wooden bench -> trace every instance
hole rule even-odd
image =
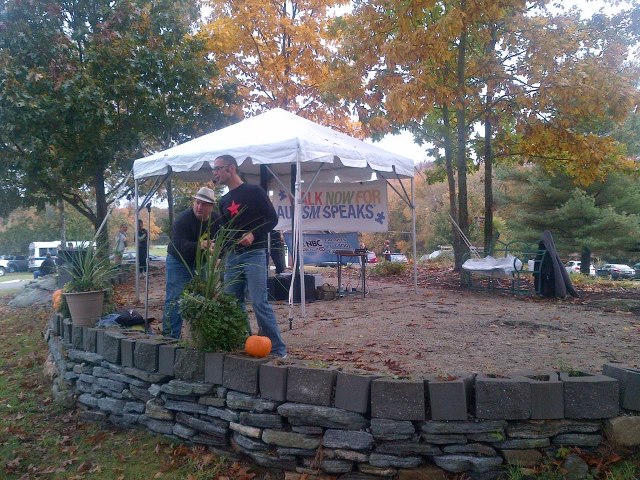
[[[463,267],[461,271],[462,278],[469,289],[478,290],[501,290],[516,294],[535,295],[541,294],[542,278],[541,271],[542,261],[549,252],[544,248],[539,248],[537,243],[516,240],[505,243],[497,239],[492,244],[485,262],[467,262],[467,268]],[[496,260],[497,267],[493,270],[487,268],[491,265],[491,258]],[[471,258],[470,254],[466,254],[463,260],[467,261]]]

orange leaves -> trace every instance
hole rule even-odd
[[[101,446],[102,443],[107,439],[109,435],[108,432],[107,432],[102,431],[95,434],[88,436],[87,441],[89,444],[95,446],[93,447]]]
[[[381,116],[374,116],[370,121],[368,125],[371,131],[377,133],[385,133],[390,131],[391,125],[389,121],[385,117]]]
[[[403,367],[401,363],[395,360],[388,359],[383,362],[385,366],[389,371],[395,375],[402,376],[409,376],[410,372],[404,367]]]
[[[328,60],[332,55],[332,40],[326,35],[329,25],[328,9],[346,3],[341,0],[313,0],[273,2],[265,2],[261,0],[210,1],[213,20],[204,27],[207,43],[215,58],[217,66],[223,71],[220,81],[238,83],[244,87],[240,94],[244,96],[245,107],[255,113],[278,107],[298,113],[309,119],[350,133],[350,117],[335,99],[325,95],[325,89],[332,79],[329,75]],[[301,112],[298,104],[304,104],[305,108]]]
[[[236,462],[232,464],[224,475],[219,475],[216,480],[250,480],[256,477],[256,474],[250,471],[251,467]]]
[[[203,26],[198,36],[205,39],[207,47],[215,57],[218,67],[224,67],[228,52],[231,52],[238,47],[237,38],[239,29],[233,21],[227,17],[220,17]]]
[[[547,170],[561,171],[573,177],[577,183],[586,186],[603,177],[611,171],[626,166],[622,149],[614,140],[602,133],[611,131],[611,125],[622,121],[638,105],[637,73],[624,66],[626,47],[620,25],[607,24],[611,21],[603,17],[598,24],[585,25],[578,23],[578,18],[566,15],[554,18],[542,17],[530,24],[536,28],[525,34],[527,53],[518,66],[518,74],[525,78],[528,90],[522,98],[521,107],[531,114],[522,116],[518,129],[523,135],[518,153],[523,154],[525,160],[541,164]]]
[[[540,164],[548,171],[562,171],[572,177],[579,184],[587,186],[614,170],[620,169],[624,165],[622,155],[616,142],[611,138],[593,134],[585,134],[577,132],[573,129],[534,120],[530,118],[523,130],[522,140],[520,144],[520,153],[530,160]]]
[[[14,458],[6,463],[5,464],[5,470],[9,473],[15,473],[18,469],[22,460],[22,458],[18,456]]]
[[[169,454],[170,461],[164,471],[156,473],[155,478],[166,478],[165,474],[173,469],[185,464],[190,464],[193,469],[193,473],[187,474],[186,478],[194,480],[202,478],[201,473],[206,472],[207,478],[211,478],[217,480],[252,480],[257,475],[252,470],[252,466],[238,462],[230,462],[224,458],[217,455],[208,450],[206,446],[194,446],[178,445],[171,450]],[[160,454],[163,452],[156,452]]]
[[[14,436],[22,441],[23,441],[28,438],[28,434],[27,433],[24,429],[18,427],[12,426],[7,427],[7,432]],[[14,416],[14,420],[16,419]]]

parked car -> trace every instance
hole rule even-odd
[[[571,260],[573,261],[569,261],[564,264],[565,268],[568,273],[577,273],[577,274],[581,273],[581,261],[577,261]],[[590,264],[589,271],[589,275],[596,275],[596,270],[593,264]]]
[[[391,262],[402,263],[408,263],[408,259],[406,255],[402,253],[391,253],[391,257],[390,260]]]
[[[28,271],[28,261],[26,256],[16,255],[18,256],[8,255],[0,256],[0,276],[2,276],[6,273],[23,272]]]
[[[372,251],[367,250],[367,263],[377,263],[378,261],[376,253]]]
[[[4,276],[7,272],[8,274],[8,260],[5,259],[5,256],[0,256],[0,276]]]
[[[125,264],[135,264],[136,260],[136,253],[134,252],[124,252],[122,256],[122,263]]]
[[[632,267],[635,271],[634,279],[640,279],[640,262],[635,264]]]
[[[438,248],[429,254],[425,254],[419,257],[419,261],[421,262],[439,259],[447,257],[452,259],[454,254],[453,247],[449,246],[438,246]]]
[[[26,256],[21,255],[17,255],[9,258],[8,266],[8,270],[10,273],[17,272],[26,272],[29,270],[28,259]]]
[[[600,277],[609,277],[613,280],[627,278],[629,279],[634,278],[636,271],[628,265],[620,264],[605,264],[598,268],[596,274]]]
[[[136,261],[136,252],[132,251],[124,252],[122,256],[122,264],[131,264],[135,265]],[[152,254],[149,254],[149,262],[162,262],[166,261],[166,257]],[[110,260],[113,261],[114,259],[114,254],[110,255]]]

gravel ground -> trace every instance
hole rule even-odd
[[[578,299],[549,299],[517,296],[494,292],[473,292],[460,288],[457,275],[446,270],[422,270],[415,293],[410,276],[367,279],[368,296],[352,295],[330,301],[315,301],[306,305],[304,316],[299,303],[290,308],[285,302],[273,302],[282,334],[289,350],[288,362],[302,362],[350,370],[413,378],[434,374],[469,373],[502,374],[525,369],[541,372],[575,369],[599,374],[604,363],[618,362],[640,369],[640,305],[633,311],[616,301],[601,303],[602,299],[623,298],[633,303],[640,298],[640,286],[631,289],[619,288],[596,292],[578,289],[581,295]],[[154,326],[159,328],[164,297],[164,272],[160,269],[153,272],[150,278],[149,301],[149,317],[155,317]],[[122,285],[116,296],[119,305],[144,309],[145,290],[141,288],[141,303],[136,304],[133,285]],[[335,284],[335,269],[319,269],[324,281]],[[358,284],[357,269],[345,269],[346,283]]]

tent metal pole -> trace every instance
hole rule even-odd
[[[297,209],[297,205],[295,200],[296,192],[296,166],[292,164],[290,166],[290,178],[291,176],[290,184],[290,188],[294,199],[293,210],[291,218],[291,231],[293,237],[295,225],[295,210]],[[292,242],[292,246],[295,250],[296,246],[296,242]],[[294,264],[292,270],[295,271],[296,264]]]
[[[415,190],[414,177],[411,177],[411,199],[412,221],[412,232],[413,262],[414,284],[414,292],[417,293],[418,292],[417,283],[417,256],[416,233],[416,218],[415,195]]]
[[[417,294],[417,253],[416,230],[416,219],[415,196],[415,186],[414,177],[410,177],[410,195],[408,194],[403,182],[396,174],[396,177],[399,182],[402,189],[401,193],[384,175],[380,173],[379,176],[386,181],[387,185],[399,196],[401,200],[411,208],[412,214],[412,238],[413,260],[414,258],[413,266],[414,290]]]
[[[304,319],[306,316],[306,302],[304,272],[303,238],[302,219],[301,177],[302,177],[300,157],[299,152],[296,161],[296,191],[298,204],[296,210],[296,221],[299,234],[299,274],[301,306],[301,314]]]
[[[145,333],[149,335],[149,321],[148,317],[149,295],[150,263],[149,265],[150,257],[150,242],[151,220],[151,201],[146,204],[148,224],[148,229],[146,237],[146,258],[145,265],[146,265],[145,276]],[[139,251],[136,237],[136,253],[138,254]],[[138,277],[138,272],[136,272],[136,277]],[[138,258],[138,255],[135,256]]]
[[[269,189],[270,171],[266,165],[260,164],[260,186],[268,196]],[[272,243],[272,229],[267,235],[267,251],[266,260],[267,278],[269,275],[271,261]]]
[[[297,210],[297,197],[299,193],[297,188],[296,177],[296,166],[290,163],[290,186],[293,199],[291,221],[291,229],[292,267],[292,272],[291,281],[289,286],[288,299],[288,310],[289,330],[292,330],[293,316],[293,292],[295,282],[296,270],[298,266],[300,249],[296,229],[295,215]]]
[[[132,243],[136,246],[135,277],[135,293],[136,303],[140,303],[140,285],[138,271],[139,273],[140,260],[137,253],[137,240],[139,235],[138,226],[139,201],[138,190],[138,180],[134,178],[134,190],[135,204],[134,227],[134,240]]]
[[[138,212],[149,202],[150,202],[153,197],[157,192],[162,185],[169,180],[171,175],[171,171],[170,171],[161,178],[157,178],[154,180],[154,184],[150,187],[148,192],[145,196],[141,203],[138,207]]]

